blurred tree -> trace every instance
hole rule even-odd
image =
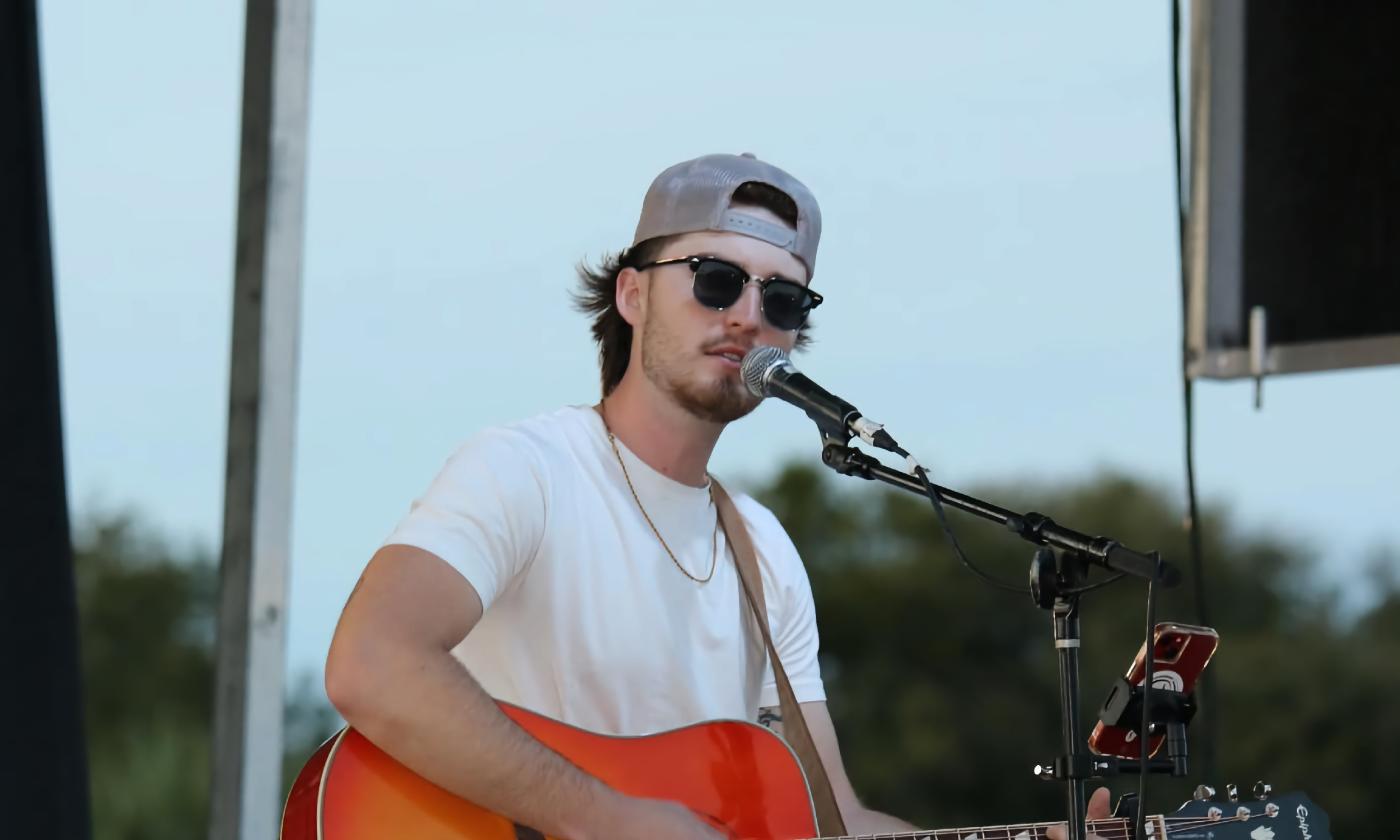
[[[86,732],[88,736],[94,840],[187,840],[205,835],[208,806],[216,573],[211,557],[198,549],[174,550],[146,532],[129,516],[102,516],[83,525],[75,541]],[[288,697],[287,766],[296,768],[335,726],[335,715],[305,678]],[[289,786],[292,772],[284,767],[284,783]]]
[[[1047,616],[1022,595],[994,591],[957,565],[927,504],[907,494],[844,483],[809,468],[786,469],[756,493],[787,526],[808,564],[820,618],[824,675],[848,766],[867,803],[935,827],[1054,818],[1061,807],[1058,786],[1034,780],[1029,767],[1059,752],[1057,669]],[[1317,586],[1315,559],[1305,546],[1277,535],[1244,533],[1231,524],[1228,511],[1212,506],[1205,515],[1207,582],[1222,645],[1211,670],[1221,686],[1221,779],[1154,779],[1149,790],[1149,812],[1170,812],[1196,782],[1269,780],[1279,790],[1303,789],[1332,816],[1336,837],[1359,836],[1383,823],[1383,791],[1400,789],[1400,719],[1389,704],[1400,692],[1400,597],[1394,555],[1377,556],[1370,605],[1357,616],[1339,616],[1334,593]],[[207,808],[215,577],[212,559],[200,550],[173,550],[126,517],[98,517],[80,531],[76,552],[94,819],[97,840],[182,840],[203,835]],[[975,493],[1012,508],[1034,508],[1083,531],[1111,534],[1136,547],[1155,548],[1182,564],[1188,555],[1178,507],[1166,492],[1121,475],[1108,474],[1072,484],[979,488]],[[1084,600],[1083,699],[1087,721],[1142,642],[1146,587],[1125,581]],[[285,781],[338,722],[318,686],[303,678],[289,695]],[[950,511],[950,519],[973,562],[1010,583],[1024,581],[1030,547],[966,515]],[[1161,594],[1158,619],[1192,622],[1189,584]],[[1118,793],[1134,788],[1135,779],[1111,784]]]
[[[1052,818],[1061,814],[1061,788],[1033,778],[1030,767],[1060,753],[1058,674],[1048,615],[1026,596],[996,590],[977,579],[954,559],[927,501],[882,487],[862,486],[804,467],[791,467],[756,493],[784,522],[808,565],[816,599],[829,701],[852,777],[868,804],[934,828]],[[1275,534],[1245,534],[1231,524],[1227,511],[1213,506],[1205,515],[1206,581],[1221,646],[1211,667],[1221,698],[1220,780],[1154,778],[1149,784],[1149,813],[1171,813],[1197,782],[1250,784],[1265,778],[1279,791],[1303,789],[1332,816],[1336,836],[1345,838],[1382,824],[1383,791],[1400,789],[1400,720],[1390,704],[1400,690],[1400,597],[1392,575],[1376,574],[1375,605],[1358,618],[1340,619],[1333,592],[1317,586],[1315,559],[1305,546]],[[982,487],[975,494],[1016,510],[1036,509],[1078,530],[1111,534],[1131,546],[1158,550],[1184,567],[1189,556],[1180,509],[1166,492],[1125,476],[1108,474],[1067,486]],[[1086,733],[1109,686],[1135,656],[1144,632],[1146,585],[1125,581],[1084,597],[1082,679]],[[1033,548],[978,519],[950,510],[949,519],[972,562],[1008,583],[1024,583]],[[1157,618],[1195,624],[1190,582],[1160,595]],[[1116,794],[1136,789],[1135,778],[1110,784]],[[1379,569],[1395,569],[1394,557],[1376,563]]]

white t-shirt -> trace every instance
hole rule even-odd
[[[755,720],[758,708],[779,705],[771,669],[756,638],[722,529],[714,543],[717,515],[707,489],[685,486],[655,471],[617,442],[639,500],[678,561],[693,575],[703,579],[717,556],[713,578],[703,585],[685,576],[668,557],[632,495],[596,410],[575,406],[479,433],[461,446],[385,543],[415,546],[443,558],[473,585],[486,608],[481,621],[453,651],[492,696],[586,729],[616,735],[643,735],[710,719]],[[772,513],[749,496],[734,494],[735,504],[748,526],[758,557],[772,636],[799,703],[826,699],[817,658],[819,643],[810,584],[795,547]]]

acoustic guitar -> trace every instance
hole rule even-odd
[[[596,734],[502,703],[503,711],[530,734],[589,773],[624,793],[679,802],[736,840],[804,840],[817,837],[816,820],[804,772],[785,741],[764,727],[741,721],[713,721],[644,737],[618,737]],[[544,835],[445,791],[396,762],[357,731],[347,727],[322,745],[304,766],[290,792],[282,817],[281,840],[543,840]],[[1246,802],[1190,802],[1172,815],[1149,817],[1148,829],[1153,840],[1330,840],[1327,815],[1301,795],[1290,794]],[[859,836],[859,840],[1043,840],[1051,822]],[[1132,826],[1126,818],[1091,821],[1090,830],[1110,840],[1131,838]]]

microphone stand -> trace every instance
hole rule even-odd
[[[997,523],[1027,541],[1039,546],[1030,568],[1031,594],[1039,607],[1052,611],[1054,640],[1059,662],[1061,716],[1064,753],[1052,766],[1038,766],[1035,771],[1041,778],[1065,781],[1069,840],[1086,840],[1086,802],[1084,794],[1086,780],[1103,775],[1110,767],[1081,748],[1079,667],[1080,631],[1078,606],[1089,562],[1120,573],[1175,586],[1180,574],[1165,563],[1160,564],[1156,556],[1129,549],[1114,540],[1069,529],[1036,512],[1017,513],[935,484],[931,487],[943,504]],[[918,477],[889,468],[871,456],[848,445],[852,433],[843,425],[818,422],[823,438],[822,463],[840,474],[879,481],[926,498],[929,494]]]

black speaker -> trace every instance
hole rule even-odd
[[[1334,4],[1290,0],[1195,0],[1191,6],[1190,116],[1187,242],[1187,374],[1193,377],[1229,378],[1400,363],[1400,63],[1393,40],[1400,31],[1400,4],[1381,1]]]

